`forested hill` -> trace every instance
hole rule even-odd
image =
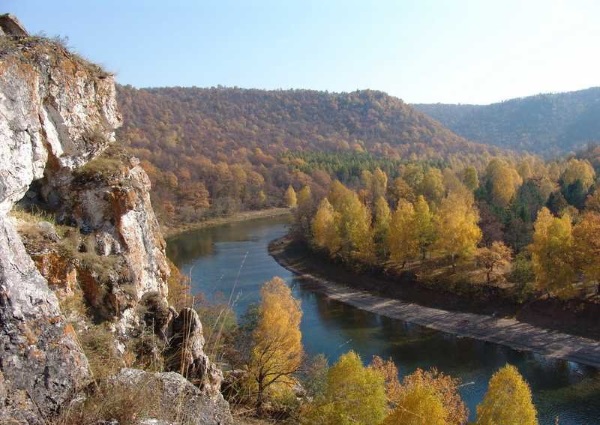
[[[468,142],[398,99],[381,92],[367,90],[348,93],[333,93],[305,90],[270,91],[232,88],[177,88],[137,89],[129,87],[119,87],[119,101],[125,124],[121,133],[129,138],[134,145],[144,145],[144,138],[152,145],[167,143],[167,149],[181,140],[187,148],[206,149],[206,154],[213,157],[221,153],[227,154],[241,148],[267,150],[270,155],[291,151],[317,150],[322,151],[365,151],[375,154],[384,154],[396,157],[414,154],[421,158],[441,159],[452,153],[483,153],[489,151],[486,147]],[[139,130],[138,138],[131,136],[134,129]]]
[[[489,105],[421,104],[410,105],[425,113],[456,133],[470,140],[515,150],[526,151],[548,157],[562,154],[583,148],[590,142],[600,142],[600,87],[583,90],[556,94],[545,94],[509,100]]]
[[[135,156],[140,158],[154,185],[155,206],[163,220],[196,221],[200,216],[225,214],[241,210],[281,205],[284,192],[290,184],[297,190],[306,185],[327,188],[329,178],[337,178],[347,183],[360,178],[363,169],[374,171],[378,166],[394,178],[400,164],[408,161],[428,163],[477,164],[484,167],[492,154],[503,153],[500,149],[470,142],[458,136],[435,121],[397,98],[375,91],[361,91],[340,94],[303,90],[270,91],[232,88],[172,88],[138,89],[124,86],[118,88],[118,100],[125,121],[117,136]]]

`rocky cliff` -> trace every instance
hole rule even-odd
[[[83,292],[88,312],[98,321],[108,323],[119,341],[124,341],[142,325],[149,297],[164,306],[160,331],[170,350],[176,353],[179,347],[168,343],[169,321],[176,315],[166,302],[169,270],[165,254],[165,243],[150,204],[148,178],[135,159],[116,154],[100,156],[114,140],[114,130],[122,123],[116,104],[113,76],[68,51],[59,43],[28,35],[15,18],[5,15],[0,17],[0,399],[0,422],[42,424],[53,420],[93,379],[85,352],[78,342],[77,333],[61,312],[60,300],[65,301],[76,291]],[[199,408],[208,423],[227,423],[232,420],[227,406],[219,393],[220,373],[202,352],[201,326],[178,343],[183,347],[190,345],[196,347],[190,363],[201,388],[191,391],[200,402],[185,403],[189,412]],[[31,211],[43,211],[51,220],[32,218]],[[28,213],[14,214],[16,203]]]

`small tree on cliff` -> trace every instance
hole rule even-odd
[[[253,345],[249,370],[257,385],[257,397],[256,404],[257,412],[261,414],[267,389],[275,384],[291,385],[293,381],[291,377],[301,366],[303,355],[303,349],[301,341],[300,322],[302,314],[299,302],[292,297],[291,290],[281,278],[275,277],[262,287],[261,292],[262,299],[260,308],[258,325],[253,333]]]

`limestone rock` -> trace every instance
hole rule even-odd
[[[51,180],[44,183],[43,191],[47,202],[54,198],[58,200],[58,220],[72,225],[86,242],[81,249],[88,252],[88,257],[96,256],[101,274],[110,267],[116,272],[102,279],[93,271],[79,270],[80,278],[87,300],[107,319],[120,319],[119,328],[123,334],[131,324],[132,314],[125,314],[126,310],[136,306],[146,294],[155,293],[165,300],[167,295],[167,281],[170,271],[165,252],[166,245],[150,201],[150,181],[144,170],[138,165],[132,165],[129,160],[101,158],[98,165],[93,161],[80,171],[76,171],[73,178],[66,184],[56,184]],[[107,167],[102,168],[102,162],[112,164]]]
[[[114,138],[114,130],[121,124],[121,117],[117,110],[113,77],[67,52],[64,48],[46,41],[22,41],[17,43],[11,51],[4,52],[0,64],[0,163],[0,214],[5,214],[27,191],[31,182],[42,177],[44,173],[57,175],[57,179],[61,179],[61,172],[69,171],[84,164],[102,152]]]
[[[223,376],[221,370],[209,360],[203,349],[205,341],[202,330],[202,325],[196,311],[190,308],[184,308],[173,321],[172,326],[172,335],[169,342],[170,347],[166,354],[168,370],[180,373],[197,386],[203,391],[213,396],[220,393],[221,384],[223,380]]]
[[[225,425],[233,423],[228,403],[224,400],[220,393],[213,395],[208,395],[177,373],[172,372],[162,373],[150,373],[135,369],[124,369],[112,380],[113,385],[128,388],[144,388],[148,393],[148,398],[156,405],[158,414],[150,418],[140,418],[140,423],[183,423],[191,425]]]
[[[16,201],[24,196],[33,180],[41,178],[45,172],[60,174],[61,170],[69,170],[86,162],[101,152],[114,137],[114,129],[121,123],[116,108],[115,89],[112,77],[99,73],[97,68],[70,54],[61,47],[49,42],[25,37],[12,40],[11,49],[1,52],[0,71],[0,371],[2,378],[0,397],[0,419],[28,423],[46,423],[45,418],[51,416],[90,379],[88,362],[77,342],[76,334],[61,314],[57,299],[27,253],[7,213]],[[8,28],[9,19],[3,16],[3,32],[19,32],[14,27]]]
[[[20,22],[14,15],[9,14],[0,15],[0,35],[15,37],[24,37],[28,36],[28,33],[24,27]]]
[[[66,323],[60,311],[56,297],[49,288],[45,280],[39,273],[24,247],[10,220],[5,217],[0,217],[0,297],[0,370],[3,375],[3,384],[12,401],[0,407],[0,411],[9,415],[12,408],[22,412],[18,416],[27,415],[35,418],[40,412],[44,415],[51,415],[82,386],[89,382],[88,363],[78,344],[73,329]]]

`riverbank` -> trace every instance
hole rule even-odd
[[[211,218],[200,222],[187,224],[179,226],[169,227],[161,225],[161,230],[164,237],[168,238],[192,231],[205,228],[213,227],[230,223],[241,222],[256,219],[283,216],[291,213],[289,208],[269,208],[269,209],[253,211],[247,211],[234,214],[230,216]]]
[[[308,252],[305,247],[287,238],[283,238],[272,242],[269,246],[269,253],[279,264],[298,275],[315,289],[331,298],[364,310],[388,317],[402,320],[445,332],[509,346],[518,350],[531,351],[550,357],[568,360],[600,368],[600,344],[596,329],[589,329],[588,333],[592,338],[574,335],[523,321],[519,317],[520,311],[516,306],[504,305],[475,306],[471,309],[482,312],[467,311],[465,302],[460,302],[447,294],[436,294],[425,289],[421,290],[406,282],[391,282],[376,276],[360,275],[353,274],[339,266],[321,260]],[[396,299],[383,296],[365,288],[385,288],[391,285],[404,285],[406,299]],[[529,307],[523,316],[536,323],[545,323],[545,317],[536,317]],[[428,301],[417,304],[413,300]],[[444,303],[452,309],[443,309]],[[462,307],[462,311],[456,307]]]

